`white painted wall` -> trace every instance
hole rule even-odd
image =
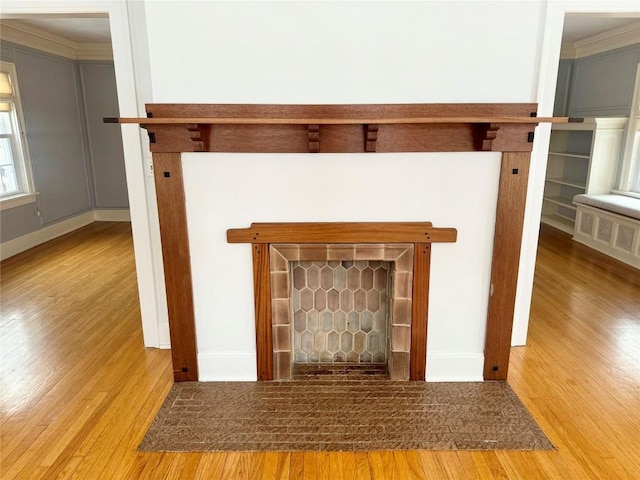
[[[252,222],[354,221],[433,221],[435,226],[458,227],[458,242],[454,244],[434,244],[432,255],[428,351],[435,363],[443,355],[455,355],[465,370],[447,371],[445,366],[429,368],[429,376],[481,379],[483,348],[500,154],[488,153],[473,155],[451,154],[382,154],[372,155],[326,154],[310,155],[184,154],[183,163],[190,243],[200,372],[201,379],[227,379],[240,359],[246,367],[236,372],[240,378],[255,379],[255,348],[251,247],[247,244],[227,244],[226,229],[247,227]]]
[[[541,2],[449,2],[178,2],[147,2],[146,9],[154,102],[201,103],[326,103],[531,102],[536,85]],[[429,342],[429,380],[476,380],[481,378],[499,159],[496,154],[435,155],[263,156],[195,154],[183,156],[193,274],[200,374],[201,380],[255,379],[253,314],[250,249],[245,245],[227,245],[224,234],[227,228],[248,226],[252,221],[424,220],[460,229],[458,244],[435,246],[433,254]],[[314,187],[319,194],[295,204],[291,199]],[[371,194],[372,185],[390,190],[387,196],[377,200]],[[285,187],[263,187],[286,176]],[[300,178],[310,179],[308,188],[297,185]],[[331,200],[325,204],[319,201],[324,191]],[[345,210],[347,197],[354,206]],[[219,287],[225,294],[211,294]]]

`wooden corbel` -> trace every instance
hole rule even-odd
[[[320,150],[320,124],[312,124],[308,126],[308,145],[309,153],[318,153]]]
[[[365,126],[366,130],[365,152],[376,152],[376,145],[379,126],[378,124],[368,124]]]
[[[190,133],[190,137],[194,144],[194,152],[204,152],[208,151],[208,142],[210,125],[196,124],[187,124],[187,129]]]
[[[497,123],[491,123],[484,126],[485,131],[482,139],[481,148],[482,151],[492,151],[493,146],[493,142],[496,138],[501,125]]]

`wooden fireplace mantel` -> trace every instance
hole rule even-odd
[[[412,245],[413,249],[411,296],[411,338],[408,362],[408,380],[425,380],[426,369],[428,309],[431,243],[452,242],[457,241],[457,229],[433,227],[432,222],[315,222],[311,223],[252,223],[249,228],[227,230],[227,242],[232,243],[251,243],[252,249],[254,276],[254,291],[257,367],[258,380],[274,380],[274,352],[272,334],[273,323],[272,314],[270,248],[273,243],[305,245],[313,245],[310,255],[305,256],[304,249],[297,254],[295,260],[327,260],[334,259],[390,260],[381,253],[386,245]],[[340,245],[342,254],[332,256],[327,248],[329,244]],[[354,247],[353,256],[345,253],[345,245]],[[363,246],[374,247],[357,253]],[[372,258],[372,250],[378,255]]]
[[[486,329],[484,379],[507,379],[511,338],[530,158],[536,124],[541,122],[564,123],[581,119],[536,117],[537,104],[529,103],[502,104],[290,105],[151,104],[147,104],[147,118],[104,119],[107,123],[139,124],[148,131],[153,158],[168,308],[175,381],[194,381],[198,379],[196,341],[189,246],[180,153],[187,152],[308,153],[442,152],[466,152],[489,151],[502,152],[492,261],[491,284]]]

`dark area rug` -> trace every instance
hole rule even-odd
[[[493,381],[465,383],[396,382],[387,380],[344,380],[340,381],[306,380],[283,382],[192,382],[175,384],[139,447],[141,451],[201,452],[208,451],[348,451],[422,449],[438,450],[553,449],[552,445],[506,382]]]

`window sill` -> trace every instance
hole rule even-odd
[[[38,193],[28,193],[26,194],[20,194],[0,199],[0,211],[9,209],[14,208],[36,202],[37,197]]]
[[[612,190],[611,193],[614,194],[622,195],[631,197],[636,198],[640,198],[640,192],[626,191],[616,190]]]

